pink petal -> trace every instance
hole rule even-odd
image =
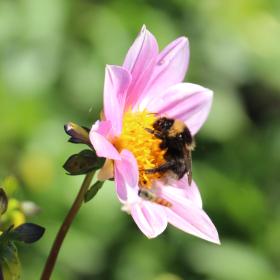
[[[119,66],[107,65],[105,71],[104,94],[104,111],[105,119],[111,121],[112,127],[116,135],[118,135],[121,133],[122,125],[122,119],[127,90],[131,80],[131,76],[129,72],[125,69]]]
[[[130,48],[128,52],[124,61],[123,67],[127,69],[131,73],[132,77],[132,81],[128,92],[126,104],[126,108],[133,107],[137,105],[138,100],[147,84],[152,73],[158,54],[158,47],[157,42],[153,35],[143,26],[140,33]]]
[[[97,121],[92,127],[89,136],[91,143],[93,146],[98,156],[110,159],[118,160],[122,158],[121,157],[119,153],[116,149],[108,139],[110,139],[110,135],[112,135],[112,129],[111,122],[109,121]]]
[[[210,90],[198,85],[189,83],[181,83],[173,86],[169,88],[164,92],[159,95],[154,97],[148,104],[147,109],[151,112],[155,112],[161,115],[167,116],[171,118],[180,119],[184,121],[190,130],[193,135],[198,131],[203,124],[207,118],[212,104],[213,92]]]
[[[92,130],[102,135],[107,138],[112,138],[114,135],[112,129],[111,121],[101,121],[97,120],[93,125],[91,130]]]
[[[181,191],[181,195],[186,197],[190,200],[200,208],[202,208],[202,199],[198,188],[196,184],[192,179],[192,182],[190,186],[188,183],[188,181],[187,176],[184,176],[181,180],[169,179],[168,181],[168,185],[179,188]]]
[[[119,199],[123,202],[133,203],[134,201],[139,200],[138,193],[138,183],[139,175],[137,162],[135,158],[132,153],[127,150],[122,150],[121,155],[121,160],[115,161],[114,169],[114,175],[115,179],[116,189]]]
[[[149,83],[146,88],[145,92],[145,96],[153,95],[156,96],[167,88],[178,83],[182,82],[185,76],[187,69],[189,61],[189,45],[187,37],[180,37],[165,47],[165,48],[159,55],[151,77]],[[140,97],[143,99],[143,96]]]
[[[166,229],[167,225],[167,220],[165,210],[163,209],[164,207],[148,201],[142,201],[142,203],[136,203],[131,206],[131,214],[135,222],[141,231],[149,238],[153,238],[157,236],[163,232]]]
[[[181,196],[176,190],[176,188],[168,187],[164,187],[161,194],[163,198],[164,198],[172,203],[172,207],[170,208],[165,207],[165,209],[169,223],[182,230],[188,233],[209,241],[215,243],[220,244],[219,237],[216,229],[214,225],[210,219],[204,211],[199,207],[198,207],[191,201],[185,197]]]

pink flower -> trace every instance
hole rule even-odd
[[[198,188],[194,182],[189,186],[186,177],[176,180],[160,174],[146,174],[143,170],[149,168],[153,168],[163,161],[163,152],[159,147],[160,140],[156,138],[144,129],[150,127],[159,116],[165,116],[184,121],[194,136],[208,117],[212,101],[213,92],[196,84],[182,83],[188,66],[189,56],[189,47],[187,38],[181,37],[170,43],[163,51],[159,52],[157,42],[154,36],[143,26],[142,30],[129,50],[122,66],[108,65],[105,72],[104,95],[104,109],[101,119],[94,124],[90,132],[90,140],[98,156],[107,158],[106,162],[99,174],[100,179],[114,178],[118,198],[123,205],[123,209],[130,213],[138,227],[147,237],[152,238],[162,233],[169,223],[186,232],[215,243],[220,243],[217,231],[207,214],[203,211],[201,198]],[[139,188],[146,188],[158,198],[170,204],[166,206],[140,197],[138,193]]]

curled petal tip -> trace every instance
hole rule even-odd
[[[146,30],[146,26],[147,25],[143,24],[141,30],[141,32],[145,32],[147,29]]]
[[[211,99],[213,96],[214,92],[211,90],[207,88],[204,88],[205,92],[205,94],[209,96]]]
[[[189,42],[188,38],[186,36],[182,36],[177,39],[179,41],[177,42],[186,43],[188,44]]]
[[[214,239],[207,239],[208,241],[213,243],[217,245],[221,245],[221,243],[219,237],[215,237]]]

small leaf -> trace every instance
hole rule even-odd
[[[31,243],[35,242],[40,239],[43,235],[45,231],[46,230],[42,227],[36,224],[30,223],[25,223],[17,227],[10,233],[11,237],[12,240],[25,242],[26,243]]]
[[[103,165],[106,159],[98,157],[94,151],[90,150],[84,150],[79,153],[80,154],[75,154],[69,157],[63,166],[63,167],[69,174],[70,175],[78,175],[85,174],[93,170],[95,170],[100,169]]]
[[[94,198],[98,191],[100,190],[103,185],[105,181],[98,181],[85,193],[84,200],[85,203],[89,201],[93,198]]]
[[[3,188],[0,188],[0,216],[5,213],[8,207],[8,198]]]
[[[70,122],[63,126],[66,133],[70,136],[71,136],[69,140],[68,141],[72,143],[78,143],[89,144],[90,146],[89,133],[90,129],[86,127],[80,126],[72,122]]]
[[[11,232],[13,228],[13,225],[12,225],[4,231],[0,236],[0,257],[2,256],[1,252],[2,248],[4,248],[9,242],[11,238],[10,237]]]
[[[3,271],[3,278],[6,280],[15,280],[20,279],[21,271],[21,265],[18,256],[17,249],[13,243],[9,241],[9,243],[3,250],[1,256],[1,262]]]

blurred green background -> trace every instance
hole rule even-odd
[[[201,190],[205,209],[212,219],[220,234],[222,246],[216,246],[186,234],[170,226],[160,237],[150,240],[143,236],[129,216],[121,211],[112,184],[105,185],[96,198],[82,208],[64,244],[52,280],[92,279],[135,280],[246,280],[275,280],[280,278],[280,190],[279,186],[280,148],[280,0],[195,1],[173,0],[118,1],[62,0],[0,0],[0,185],[10,175],[20,187],[14,195],[17,199],[35,201],[41,208],[40,214],[29,220],[46,227],[46,234],[38,244],[18,247],[23,269],[23,279],[31,280],[38,279],[56,232],[78,190],[82,177],[67,176],[61,166],[69,155],[79,151],[84,147],[67,143],[67,138],[63,130],[63,124],[72,121],[89,126],[97,119],[102,105],[102,93],[105,64],[122,64],[124,56],[143,24],[156,36],[161,48],[177,37],[183,35],[188,36],[191,48],[191,60],[186,80],[211,88],[215,92],[213,108],[206,124],[197,137],[197,148],[194,154],[194,177]]]

